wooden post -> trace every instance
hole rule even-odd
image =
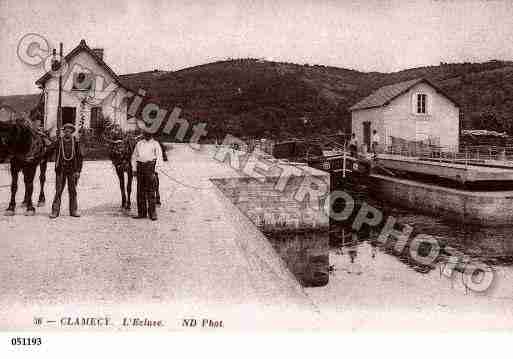
[[[346,152],[344,147],[343,158],[343,170],[342,175],[343,173],[343,178],[347,177],[346,176]]]
[[[63,45],[61,41],[60,45],[59,52],[60,61],[59,59],[59,79],[58,98],[57,119],[57,137],[59,138],[60,136],[62,124],[62,73],[63,49]]]

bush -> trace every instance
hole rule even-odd
[[[82,129],[80,136],[80,141],[85,161],[86,160],[104,160],[109,159],[109,150],[108,146],[101,141],[99,136],[96,134],[94,129]]]

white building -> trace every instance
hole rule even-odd
[[[136,119],[128,115],[127,106],[134,92],[127,88],[122,82],[117,74],[103,61],[103,49],[91,49],[83,39],[82,42],[64,57],[66,64],[62,79],[63,88],[62,95],[62,124],[73,123],[78,127],[93,128],[99,125],[102,114],[121,126],[123,130],[136,129]],[[49,71],[35,82],[43,92],[44,100],[44,128],[50,130],[52,134],[55,133],[57,118],[59,78]]]
[[[387,148],[396,141],[413,142],[420,142],[442,147],[448,150],[457,150],[459,145],[459,105],[429,81],[421,78],[409,81],[398,83],[380,88],[350,108],[352,115],[352,131],[356,136],[359,144],[369,145],[374,130],[376,130],[380,138],[380,146]]]

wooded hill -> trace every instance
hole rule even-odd
[[[309,134],[332,134],[340,130],[346,132],[350,131],[350,116],[349,107],[377,88],[396,82],[422,77],[430,80],[445,91],[460,104],[462,113],[462,129],[485,129],[513,133],[513,62],[491,61],[484,63],[470,63],[448,64],[410,69],[393,73],[364,72],[320,65],[303,65],[265,61],[257,59],[239,59],[216,62],[176,71],[153,71],[120,76],[122,81],[133,90],[144,88],[151,99],[170,109],[177,106],[183,109],[182,116],[193,122],[208,122],[209,137],[221,137],[227,133],[238,136],[284,138]]]

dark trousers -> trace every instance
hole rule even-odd
[[[157,172],[155,172],[155,190],[156,204],[161,204],[160,197],[159,186],[160,188],[159,181],[159,177]]]
[[[155,161],[151,161],[149,162],[137,162],[137,207],[139,216],[148,216],[152,217],[156,216],[155,185]]]
[[[350,145],[349,148],[350,152],[350,156],[356,158],[357,158],[357,146],[355,145]]]
[[[78,205],[77,200],[76,179],[73,171],[57,171],[56,174],[56,191],[54,199],[52,206],[52,213],[59,215],[58,214],[60,213],[61,199],[64,188],[67,182],[69,198],[69,210],[70,214],[76,214]]]
[[[378,146],[378,142],[373,142],[372,145],[372,150],[375,156],[376,154],[377,156]]]

